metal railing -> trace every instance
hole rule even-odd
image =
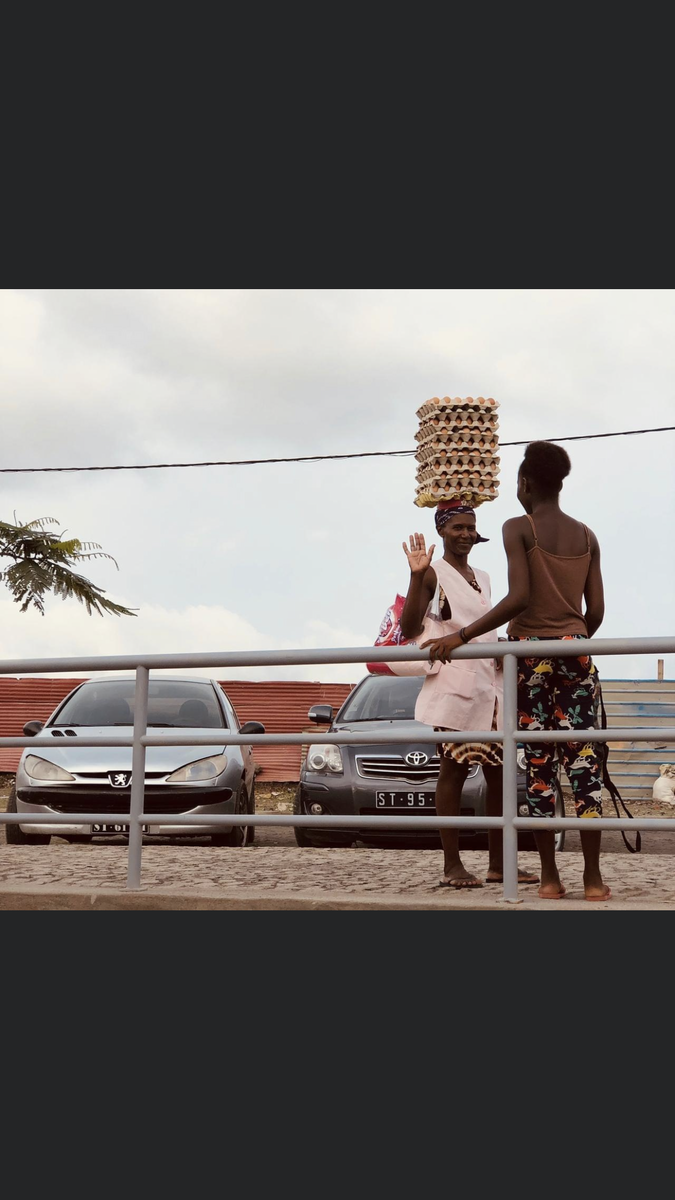
[[[465,645],[453,653],[454,659],[504,658],[503,730],[443,733],[444,742],[503,742],[503,811],[501,817],[432,817],[280,814],[213,815],[144,813],[146,747],[153,746],[196,746],[213,744],[213,734],[147,734],[149,671],[155,669],[263,667],[428,660],[428,652],[409,646],[396,648],[362,647],[341,649],[220,653],[187,655],[149,655],[0,661],[0,675],[136,670],[133,736],[129,737],[78,737],[78,747],[132,747],[127,888],[140,888],[143,825],[169,823],[173,825],[254,825],[407,830],[436,828],[481,829],[500,828],[503,832],[503,900],[518,903],[517,839],[519,830],[551,830],[589,829],[588,819],[572,817],[543,819],[517,816],[517,743],[582,742],[616,740],[675,742],[675,729],[621,728],[526,732],[518,729],[517,698],[517,657],[560,657],[675,653],[675,638],[635,638],[482,643]],[[315,733],[244,735],[224,731],[217,739],[221,745],[257,745],[368,744],[401,743],[401,733],[395,730],[361,733]],[[673,830],[673,820],[614,818],[594,818],[592,830]],[[52,737],[0,737],[0,747],[54,747]],[[73,824],[73,814],[30,814],[30,824]],[[77,813],[77,824],[109,823],[110,813]],[[26,814],[0,813],[0,823],[26,823]],[[414,735],[418,743],[438,743],[438,734],[431,730]],[[128,814],[115,814],[126,823]]]

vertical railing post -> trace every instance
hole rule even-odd
[[[512,822],[517,815],[517,748],[514,734],[517,728],[517,657],[512,654],[505,654],[503,661],[504,682],[503,703],[503,813],[505,820],[503,832],[503,899],[507,902],[519,902],[518,891],[518,833]]]
[[[136,672],[132,761],[132,774],[130,804],[130,821],[127,887],[133,889],[140,888],[142,843],[142,829],[138,818],[143,811],[146,749],[140,740],[147,730],[149,672],[146,667],[138,666]]]

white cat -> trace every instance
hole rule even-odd
[[[675,805],[675,764],[662,764],[660,767],[660,777],[656,779],[653,785],[653,799],[659,801]]]

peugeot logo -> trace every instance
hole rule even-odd
[[[108,777],[111,785],[116,788],[127,787],[131,784],[131,772],[109,772]]]
[[[417,751],[407,754],[405,760],[409,765],[418,766],[426,764],[428,760],[428,756],[422,752]]]

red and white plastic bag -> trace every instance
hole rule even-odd
[[[395,600],[385,613],[374,645],[394,647],[419,644],[430,639],[443,636],[442,622],[427,612],[422,631],[416,639],[406,639],[401,631],[400,620],[405,603],[405,598],[397,594]],[[379,662],[366,664],[367,670],[373,674],[385,674],[399,676],[418,676],[436,673],[442,664],[437,662],[432,664],[428,660],[417,661]]]

